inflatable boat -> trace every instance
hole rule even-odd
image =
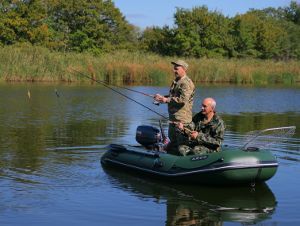
[[[165,180],[175,181],[177,183],[220,185],[250,184],[254,185],[268,180],[274,176],[277,170],[278,164],[276,157],[268,150],[258,148],[249,146],[244,149],[227,146],[223,146],[221,151],[207,154],[182,156],[170,154],[163,151],[159,142],[161,138],[160,132],[157,128],[150,126],[138,126],[136,133],[136,139],[140,145],[130,145],[110,144],[107,150],[101,158],[101,162],[104,167],[114,167],[121,168],[126,170],[140,173]]]

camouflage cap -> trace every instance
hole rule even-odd
[[[170,62],[174,65],[178,65],[184,67],[186,70],[188,68],[188,64],[184,61],[182,60],[178,60],[176,61],[175,61]]]

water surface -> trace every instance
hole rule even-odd
[[[255,187],[232,188],[178,185],[165,183],[113,170],[104,170],[99,161],[108,144],[113,143],[135,144],[135,128],[142,123],[157,126],[160,116],[113,92],[98,85],[1,84],[0,91],[0,225],[162,225],[224,225],[263,224],[274,225],[299,224],[300,195],[299,191],[300,153],[300,92],[299,88],[283,87],[260,88],[231,86],[204,86],[197,87],[194,110],[195,114],[199,109],[202,97],[211,96],[217,100],[217,109],[227,125],[225,144],[241,146],[248,131],[293,125],[297,126],[296,134],[284,142],[270,147],[278,159],[280,166],[275,176],[266,183]],[[160,114],[167,116],[166,105],[155,106],[149,97],[125,91],[121,91],[126,95],[147,106]],[[130,87],[149,94],[168,92],[168,87],[140,87]],[[167,124],[162,122],[166,130]]]

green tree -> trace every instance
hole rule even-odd
[[[206,6],[201,7],[196,7],[191,10],[189,10],[178,8],[174,16],[175,20],[176,28],[176,34],[175,39],[177,51],[178,54],[186,56],[193,56],[197,57],[208,56],[226,56],[230,55],[228,51],[231,49],[232,42],[229,36],[230,20],[217,11],[210,12]]]
[[[127,22],[125,18],[111,0],[72,0],[68,1],[46,0],[2,0],[0,4],[0,9],[1,13],[0,18],[0,40],[2,44],[7,45],[14,44],[20,42],[28,42],[49,47],[49,48],[67,51],[83,51],[100,52],[118,49],[129,49],[134,48],[136,43],[135,28]]]
[[[38,44],[46,42],[49,38],[50,34],[48,28],[46,24],[44,24],[44,20],[46,17],[46,13],[45,9],[39,0],[21,1],[3,0],[0,5],[0,28],[1,26],[0,35],[0,39],[2,43],[6,45],[13,44],[19,42],[30,42],[34,44]]]
[[[272,18],[273,23],[275,26],[271,28],[275,34],[273,35],[278,35],[276,30],[279,26],[286,33],[280,37],[281,41],[281,48],[280,55],[276,58],[285,59],[300,59],[300,28],[299,24],[300,10],[300,6],[296,2],[292,1],[289,6],[284,8],[280,7],[276,9],[271,7],[261,10],[267,17]]]
[[[233,35],[235,39],[236,45],[236,51],[239,52],[239,56],[243,57],[247,56],[263,58],[279,58],[283,51],[283,44],[287,38],[287,34],[284,28],[279,24],[277,20],[267,15],[264,11],[258,10],[252,10],[242,15],[238,15],[233,19],[234,29]]]
[[[59,37],[59,41],[64,44],[64,45],[67,50],[83,51],[107,51],[125,48],[133,48],[132,42],[134,41],[134,27],[127,22],[119,10],[115,7],[113,2],[109,0],[97,0],[93,1],[87,0],[58,1],[52,0],[49,5],[50,5],[49,18],[48,23],[55,35],[55,37]]]
[[[291,1],[290,6],[283,9],[283,13],[285,17],[287,20],[292,22],[298,25],[300,25],[300,3],[298,3],[295,1]]]
[[[300,59],[300,4],[294,1],[292,1],[288,7],[283,7],[285,8],[279,7],[278,9],[272,8],[271,7],[263,10],[265,12],[270,16],[277,20],[278,24],[286,31],[287,35],[286,39],[284,39],[283,47],[283,53],[281,56],[282,59],[289,59],[293,58]]]
[[[283,52],[281,58],[286,60],[289,59],[300,59],[300,26],[290,21],[280,21],[281,26],[286,30],[287,36],[284,40],[283,47],[282,46]]]
[[[149,27],[144,30],[142,35],[140,38],[140,49],[143,50],[150,52],[156,53],[162,55],[166,55],[171,56],[176,55],[176,52],[174,46],[174,38],[175,30],[168,27],[169,26],[164,26],[163,28],[157,27]]]

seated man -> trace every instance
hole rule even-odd
[[[221,145],[223,141],[224,137],[225,126],[223,120],[217,115],[215,111],[216,105],[216,101],[212,98],[205,98],[202,103],[201,112],[197,113],[193,118],[191,123],[185,127],[181,122],[177,124],[178,129],[182,131],[188,138],[184,145],[179,145],[179,151],[182,155],[193,154],[202,154],[206,153],[217,152],[221,150]]]

